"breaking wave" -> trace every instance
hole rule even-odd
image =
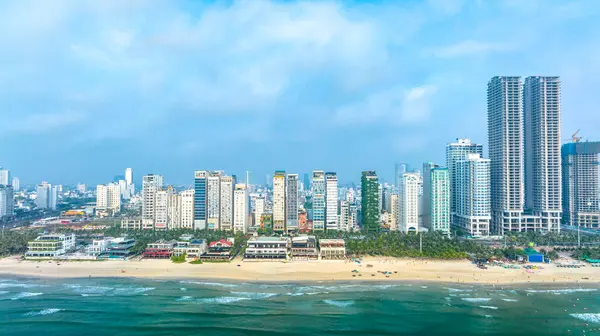
[[[34,311],[26,313],[22,316],[32,317],[33,316],[43,316],[52,314],[57,312],[62,311],[62,309],[52,308],[48,309],[46,309],[39,311]]]
[[[356,302],[351,300],[347,301],[331,300],[323,300],[324,303],[338,307],[343,308],[351,306]]]
[[[594,323],[599,323],[600,325],[600,314],[596,313],[581,313],[577,314],[570,314],[570,316],[571,316],[584,321]]]
[[[461,300],[468,302],[476,303],[481,302],[487,302],[491,301],[491,298],[461,298]]]

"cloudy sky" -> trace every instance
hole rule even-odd
[[[563,82],[563,139],[580,127],[582,136],[600,140],[600,6],[596,1],[486,0],[392,1],[307,1],[77,0],[1,1],[0,7],[0,163],[22,179],[22,183],[105,183],[131,166],[139,179],[145,173],[162,173],[168,183],[192,183],[194,169],[221,169],[240,176],[249,169],[256,180],[263,182],[266,174],[278,169],[301,173],[317,169],[337,171],[342,182],[359,181],[360,170],[375,169],[384,179],[392,180],[394,162],[406,162],[415,167],[428,160],[443,163],[445,143],[462,136],[487,145],[486,84],[493,75],[560,75]]]

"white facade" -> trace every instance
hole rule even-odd
[[[326,191],[325,172],[318,170],[313,171],[312,186],[313,214],[313,230],[318,230],[323,231],[325,228],[326,200]]]
[[[469,139],[465,139],[457,138],[455,142],[448,143],[446,147],[446,166],[448,169],[450,181],[450,203],[451,215],[453,218],[456,211],[456,192],[458,189],[457,180],[454,176],[454,165],[457,161],[466,159],[469,154],[478,154],[483,156],[483,145],[474,143]],[[455,223],[451,223],[452,225],[456,225]]]
[[[284,171],[276,171],[273,177],[273,229],[277,231],[281,231],[285,230],[286,210],[285,212],[286,198],[286,175]]]
[[[295,231],[299,229],[298,200],[298,183],[299,183],[297,174],[287,174],[286,190],[286,227],[287,231]]]
[[[121,198],[125,199],[129,199],[130,198],[129,189],[125,180],[119,180],[118,183],[120,191],[120,194]]]
[[[120,212],[121,204],[121,190],[119,184],[114,183],[110,183],[105,185],[97,185],[96,192],[96,208],[98,211],[105,212],[108,214],[113,215]]]
[[[348,202],[346,201],[341,201],[340,204],[340,213],[338,223],[339,221],[339,230],[346,231],[350,231],[351,225],[350,206]]]
[[[192,229],[194,228],[194,189],[189,190],[181,191],[180,196],[181,197],[180,204],[181,205],[180,214],[181,221],[180,226],[181,228]]]
[[[358,209],[356,205],[350,205],[350,219],[351,217],[350,223],[351,225],[350,230],[357,230],[359,229],[358,220]]]
[[[416,173],[404,173],[400,184],[399,215],[399,229],[404,232],[418,232],[419,228],[419,215],[418,204],[419,200],[420,176]]]
[[[155,209],[156,195],[157,191],[161,189],[163,185],[163,177],[160,175],[155,175],[151,174],[143,177],[142,188],[142,225],[144,229],[153,229],[155,221]],[[166,220],[165,225],[166,227]]]
[[[4,170],[1,166],[0,168],[0,185],[9,185],[11,181],[10,177],[10,173],[9,170],[5,169]]]
[[[220,172],[211,172],[207,178],[207,190],[206,194],[207,208],[206,206],[207,214],[207,228],[214,230],[219,230],[220,216],[220,180],[221,176]]]
[[[154,230],[166,230],[168,221],[168,208],[169,194],[168,190],[163,189],[156,191],[155,195],[154,214]]]
[[[338,181],[336,173],[330,172],[325,173],[326,193],[326,209],[325,214],[326,230],[339,230],[338,217]]]
[[[87,254],[92,256],[96,256],[103,252],[107,251],[108,247],[112,244],[113,238],[108,237],[106,238],[100,239],[96,239],[92,240],[92,242],[86,249]]]
[[[20,181],[19,177],[13,177],[12,179],[12,183],[13,191],[19,191],[20,189]]]
[[[73,250],[76,245],[76,238],[75,234],[48,234],[37,237],[35,240],[28,243],[28,250],[24,257],[30,259],[40,259],[57,257]]]
[[[455,162],[455,176],[457,180],[457,207],[454,217],[454,224],[473,236],[487,236],[490,232],[491,210],[490,175],[490,160],[481,158],[479,154],[469,154],[466,159]]]
[[[41,184],[36,187],[36,191],[37,197],[35,201],[37,207],[41,209],[47,209],[56,210],[56,206],[58,195],[58,189],[50,184],[46,182],[42,182]]]
[[[236,184],[234,192],[234,232],[241,232],[246,233],[248,229],[248,198],[247,189],[245,184]]]
[[[167,229],[177,229],[181,227],[181,195],[176,193],[170,186],[168,190],[167,201]]]
[[[234,203],[234,182],[232,176],[222,176],[220,180],[220,229],[222,230],[229,231],[233,229]]]
[[[261,223],[261,217],[265,212],[265,198],[263,197],[258,197],[255,199],[254,214],[254,226],[258,227]]]

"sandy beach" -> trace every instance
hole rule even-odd
[[[577,269],[557,267],[551,264],[544,264],[542,270],[506,269],[498,267],[490,267],[486,270],[481,270],[468,261],[441,261],[385,258],[365,258],[360,265],[354,262],[342,261],[244,262],[236,259],[230,263],[175,264],[168,260],[116,261],[103,261],[99,262],[87,261],[75,262],[23,261],[13,257],[0,259],[0,274],[37,277],[73,278],[102,277],[128,277],[162,279],[214,279],[252,281],[368,281],[427,281],[455,283],[506,284],[516,283],[597,283],[600,279],[600,268],[586,267]],[[388,278],[377,271],[393,272]],[[374,267],[367,267],[368,263]],[[358,269],[358,273],[351,272]]]

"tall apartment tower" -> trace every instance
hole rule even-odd
[[[429,190],[429,230],[438,231],[446,234],[450,233],[451,212],[450,211],[450,187],[449,172],[447,168],[443,167],[434,167],[429,172],[431,186]]]
[[[214,230],[220,230],[220,181],[222,173],[220,172],[210,172],[207,177],[206,188],[206,203],[207,225],[207,229]]]
[[[421,215],[423,222],[423,226],[433,230],[431,226],[431,201],[432,179],[431,172],[433,168],[440,167],[432,162],[428,162],[423,164],[423,174],[422,178],[423,182],[423,193],[421,199],[421,205],[420,209]]]
[[[516,76],[507,77],[495,76],[488,83],[487,95],[488,113],[488,131],[489,157],[491,161],[491,192],[492,214],[492,229],[495,233],[502,234],[506,231],[520,231],[524,229],[522,221],[524,197],[523,140],[523,124],[521,78]]]
[[[6,185],[0,185],[0,218],[7,216],[12,216],[14,213],[14,198],[12,186]]]
[[[36,206],[41,209],[47,209],[56,210],[56,208],[58,197],[58,188],[46,182],[43,182],[36,187],[37,197],[35,201]]]
[[[107,215],[113,215],[120,212],[121,204],[121,192],[120,185],[115,183],[110,183],[105,185],[98,185],[96,191],[96,207],[97,211],[103,212]]]
[[[396,163],[394,172],[395,172],[394,176],[395,190],[396,188],[395,193],[397,194],[399,189],[400,183],[402,179],[402,175],[407,172],[407,165],[403,163]]]
[[[338,213],[338,180],[336,172],[328,172],[325,174],[326,190],[326,210],[325,214],[326,230],[339,230]]]
[[[8,169],[5,169],[0,166],[0,185],[10,185],[11,183],[10,173]]]
[[[483,145],[474,143],[472,143],[470,139],[465,139],[457,138],[455,142],[448,143],[446,147],[446,166],[448,169],[450,181],[450,193],[451,223],[453,225],[458,225],[452,221],[456,217],[454,215],[457,211],[457,205],[458,199],[456,193],[459,188],[457,184],[458,178],[455,177],[454,167],[456,162],[460,160],[465,160],[469,154],[478,154],[483,157]]]
[[[176,192],[172,186],[167,187],[167,227],[170,231],[172,229],[177,229],[181,228],[181,221],[182,223],[181,214],[181,199],[182,201],[181,195]]]
[[[13,191],[19,191],[20,189],[20,181],[19,177],[14,177],[13,176],[11,184],[12,182]]]
[[[399,197],[399,230],[408,233],[415,233],[419,231],[419,212],[418,207],[419,201],[420,177],[418,173],[404,173],[400,184]]]
[[[225,231],[229,231],[233,230],[234,202],[234,191],[235,181],[234,177],[230,176],[221,176],[220,181],[220,229]]]
[[[248,197],[247,188],[246,184],[239,184],[239,183],[235,185],[234,196],[234,223],[233,227],[235,232],[239,232],[246,233],[248,229]]]
[[[168,227],[168,213],[169,203],[168,205],[169,197],[169,190],[161,188],[155,192],[154,211],[154,230],[166,230]]]
[[[254,226],[258,228],[259,227],[261,226],[261,218],[262,216],[265,212],[265,198],[263,197],[257,197],[255,201],[254,212]]]
[[[299,231],[298,204],[298,187],[299,185],[298,174],[287,174],[287,181],[286,185],[287,189],[286,206],[286,227],[288,232],[293,231]]]
[[[399,220],[399,195],[397,194],[392,194],[390,200],[391,205],[390,203],[391,212],[390,212],[392,219],[390,229],[390,231],[396,231],[398,230]]]
[[[276,231],[281,232],[285,231],[286,211],[286,171],[275,171],[273,178],[273,230]]]
[[[375,171],[363,171],[361,178],[361,201],[362,227],[365,232],[378,232],[380,227],[379,222],[379,184],[377,175]]]
[[[207,201],[207,179],[210,172],[203,170],[199,171],[195,171],[194,174],[195,179],[194,180],[194,229],[199,230],[206,229],[207,215],[206,211]]]
[[[589,228],[600,229],[600,142],[580,142],[578,143],[567,143],[562,146],[562,154],[563,194],[563,216],[565,224]]]
[[[341,201],[340,204],[340,210],[339,221],[338,219],[339,225],[340,225],[339,230],[346,231],[350,231],[351,225],[351,221],[349,209],[350,204],[346,201]]]
[[[561,135],[560,131],[561,119],[561,82],[559,77],[530,76],[526,78],[523,94],[525,149],[525,209],[527,213],[539,218],[535,230],[540,229],[544,231],[560,231],[560,222],[562,209],[561,156]]]
[[[194,193],[195,193],[194,189],[185,190],[180,193],[180,227],[186,229],[194,229]]]
[[[155,220],[156,202],[156,193],[162,188],[163,184],[163,177],[160,175],[150,174],[143,177],[142,186],[142,227],[145,229],[154,229]]]
[[[458,161],[454,163],[455,178],[457,179],[457,187],[456,194],[457,208],[454,214],[455,218],[453,222],[460,228],[472,236],[486,236],[490,234],[491,209],[490,176],[490,160],[481,158],[480,154],[469,154],[466,159]]]
[[[312,186],[313,214],[313,230],[317,231],[321,231],[325,230],[326,201],[326,189],[325,172],[318,170],[313,171]]]
[[[128,191],[128,195],[132,197],[135,193],[135,185],[133,181],[133,169],[131,168],[126,168],[125,175],[125,179]]]

